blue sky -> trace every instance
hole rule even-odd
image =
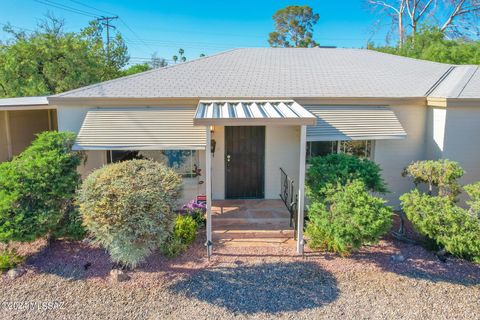
[[[332,1],[322,0],[297,2],[280,0],[248,0],[232,1],[209,0],[157,1],[98,0],[94,1],[82,0],[0,0],[2,7],[0,11],[0,25],[8,22],[17,27],[33,29],[40,19],[48,12],[66,20],[66,30],[77,31],[97,15],[115,14],[122,18],[113,23],[126,39],[132,64],[149,58],[153,52],[157,52],[158,56],[170,59],[179,48],[183,48],[188,59],[197,58],[202,52],[208,55],[238,47],[266,47],[268,35],[273,29],[273,23],[271,17],[275,11],[285,6],[294,4],[311,6],[321,17],[315,28],[315,39],[322,45],[331,45],[341,47],[364,47],[369,39],[382,44],[385,38],[385,30],[373,33],[376,17],[366,8],[364,0],[348,0]],[[72,12],[54,7],[55,3],[82,11],[82,14]],[[0,40],[8,39],[3,30],[0,34]]]

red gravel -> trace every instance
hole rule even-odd
[[[31,252],[37,249],[26,261],[27,274],[13,281],[4,276],[0,278],[0,302],[39,300],[46,301],[59,300],[66,306],[59,310],[6,310],[5,318],[33,318],[44,319],[46,315],[55,318],[132,318],[221,319],[237,317],[276,318],[374,318],[378,319],[409,318],[436,319],[459,318],[471,319],[480,318],[480,266],[450,257],[445,264],[440,262],[434,254],[417,245],[406,244],[387,237],[375,246],[369,246],[348,257],[340,257],[334,254],[307,252],[304,259],[296,255],[293,247],[216,247],[210,262],[205,256],[204,240],[201,236],[184,255],[175,259],[168,259],[156,254],[135,271],[129,273],[132,279],[124,283],[110,283],[107,276],[113,265],[104,250],[84,242],[57,241],[44,248],[41,242],[20,250]],[[302,300],[287,295],[295,290],[306,296],[318,285],[323,301],[302,305]],[[308,276],[307,268],[324,275],[314,279],[306,279],[302,286],[311,290],[305,293],[295,286],[299,279],[295,274],[288,273],[290,263],[292,269]],[[253,301],[258,301],[258,308],[245,308],[241,303],[242,299],[254,296]],[[279,302],[294,303],[295,307],[279,304],[276,311],[266,308]],[[401,254],[407,259],[403,262],[395,262],[390,258],[394,254]],[[212,295],[222,289],[226,296]],[[264,288],[265,296],[257,296]],[[288,290],[279,290],[285,285]],[[85,270],[87,262],[90,266]]]

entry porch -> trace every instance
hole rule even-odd
[[[294,223],[290,213],[282,200],[272,199],[267,200],[259,199],[249,199],[247,200],[240,199],[236,200],[217,200],[212,202],[212,238],[215,243],[226,246],[284,246],[295,247]]]

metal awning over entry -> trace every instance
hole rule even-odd
[[[232,100],[226,101],[200,101],[197,108],[194,120],[195,125],[228,125],[232,126],[239,125],[269,125],[273,124],[290,125],[314,125],[316,120],[315,116],[296,102],[291,100]]]
[[[390,108],[381,106],[331,106],[318,105],[305,107],[317,117],[317,121],[316,126],[307,126],[307,141],[324,141],[347,140],[369,140],[392,139],[402,139],[406,137],[406,133],[396,115]]]
[[[205,129],[193,126],[193,119],[195,112],[195,107],[163,107],[161,108],[125,108],[119,109],[107,108],[88,111],[74,145],[74,150],[194,150],[205,149],[206,144]]]

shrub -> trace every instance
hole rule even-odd
[[[419,190],[415,189],[400,197],[403,209],[415,228],[423,235],[433,240],[451,254],[474,261],[480,262],[480,219],[476,213],[474,214],[456,205],[449,197],[433,196],[419,192]]]
[[[196,222],[198,227],[204,227],[206,223],[206,216],[205,218],[206,209],[205,205],[197,203],[195,200],[191,200],[190,202],[182,207],[184,214],[188,215],[193,217],[193,218]]]
[[[23,263],[24,259],[22,256],[18,255],[16,251],[12,249],[5,249],[7,250],[0,251],[0,271],[7,271],[13,268],[22,263]]]
[[[315,201],[309,208],[308,215],[309,219],[306,229],[306,233],[310,238],[308,243],[310,248],[315,249],[323,249],[344,255],[358,249],[364,244],[377,242],[381,236],[391,228],[393,209],[385,205],[385,200],[379,198],[371,195],[366,189],[365,183],[359,179],[348,183],[344,186],[339,184],[335,187],[330,186],[325,190],[325,202]]]
[[[167,257],[172,258],[176,257],[185,251],[188,247],[189,246],[185,243],[179,238],[172,236],[171,236],[161,248],[161,253]]]
[[[372,161],[367,159],[361,159],[355,156],[343,154],[330,154],[323,157],[315,157],[311,159],[306,181],[308,196],[312,199],[317,199],[321,201],[325,196],[329,186],[339,184],[343,186],[355,179],[362,181],[368,190],[383,193],[388,191],[386,185],[381,176],[381,170],[379,166]]]
[[[162,246],[173,230],[174,214],[177,200],[180,196],[182,181],[180,176],[171,169],[162,164],[147,160],[132,160],[106,166],[95,171],[86,178],[80,190],[78,197],[81,213],[85,227],[94,237],[96,241],[108,250],[113,260],[128,267],[134,268],[143,261],[154,250]]]
[[[62,222],[68,223],[68,218],[75,209],[73,203],[75,192],[80,182],[80,177],[76,170],[83,157],[82,153],[72,151],[72,147],[75,137],[74,133],[58,132],[45,132],[38,135],[33,144],[11,161],[0,164],[0,242],[19,241],[32,241],[39,237],[51,233],[61,226]]]
[[[435,160],[417,161],[412,163],[405,168],[401,176],[407,176],[413,179],[416,186],[418,186],[421,182],[427,184],[429,192],[429,194],[433,194],[434,188],[438,188],[438,195],[448,197],[455,199],[460,192],[461,188],[457,180],[462,177],[464,173],[464,171],[457,162],[443,159],[441,160]]]
[[[195,220],[192,216],[186,215],[177,215],[172,233],[162,248],[162,253],[169,257],[173,257],[177,256],[186,250],[191,243],[195,240],[197,232],[198,226]]]
[[[464,189],[470,198],[471,199],[466,201],[467,205],[469,205],[470,209],[471,210],[469,210],[472,215],[476,215],[480,220],[480,182],[477,182],[472,184],[464,186]]]
[[[197,224],[193,217],[189,216],[178,215],[175,220],[174,231],[173,233],[175,237],[181,239],[181,241],[187,244],[191,243],[195,240],[197,231]]]

